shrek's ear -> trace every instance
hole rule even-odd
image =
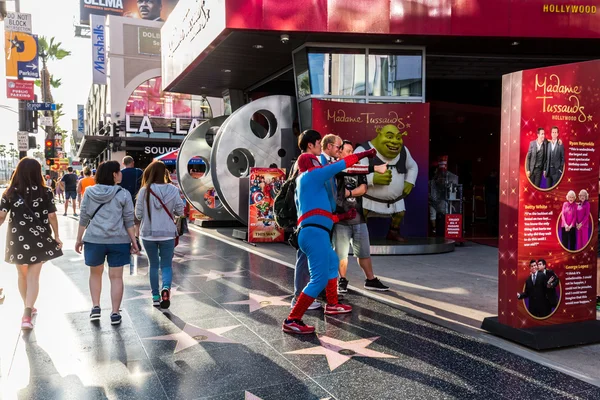
[[[378,128],[376,128],[376,132],[378,135],[381,134],[382,130],[382,128],[380,127]]]

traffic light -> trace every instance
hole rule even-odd
[[[46,164],[47,166],[51,166],[55,164],[54,160],[55,159],[50,158],[46,159]]]
[[[55,151],[54,144],[54,140],[50,139],[46,139],[45,142],[45,152],[44,150],[45,157],[46,159],[50,159],[55,157]]]

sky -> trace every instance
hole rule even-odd
[[[92,81],[91,52],[91,42],[89,38],[75,38],[74,22],[78,21],[80,0],[62,0],[58,1],[36,0],[20,0],[22,13],[28,13],[32,15],[32,25],[33,33],[40,36],[55,37],[57,41],[62,42],[62,47],[72,52],[71,56],[49,64],[48,67],[55,78],[62,78],[62,86],[58,89],[51,89],[56,103],[64,103],[63,109],[66,115],[61,118],[59,125],[70,133],[71,129],[71,120],[77,118],[77,104],[85,104],[87,100]],[[0,119],[1,123],[0,144],[16,143],[18,126],[18,114],[0,108]],[[6,98],[6,83],[4,78],[0,90],[0,105],[8,106],[17,111],[18,100]],[[3,55],[0,59],[0,71],[5,77],[5,59]],[[44,137],[40,129],[36,142],[43,148]],[[9,11],[14,10],[14,1],[9,0],[6,7]],[[36,88],[36,92],[41,99],[40,89]],[[4,23],[0,21],[0,26],[4,31]]]

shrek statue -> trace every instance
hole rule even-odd
[[[398,241],[405,241],[400,234],[400,226],[405,214],[405,204],[404,200],[411,192],[415,184],[418,173],[418,166],[403,142],[403,136],[407,135],[407,131],[401,132],[396,125],[390,124],[376,129],[377,135],[374,139],[358,146],[354,152],[361,152],[374,148],[378,151],[375,158],[361,160],[361,163],[377,165],[387,163],[389,169],[383,174],[375,172],[367,175],[368,187],[367,193],[362,196],[363,207],[366,218],[373,217],[391,217],[391,225],[386,239]]]

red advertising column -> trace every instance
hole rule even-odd
[[[483,328],[531,347],[542,349],[600,341],[600,325],[596,319],[596,301],[598,194],[600,148],[600,60],[517,72],[503,77],[501,142],[498,318],[484,321]]]

